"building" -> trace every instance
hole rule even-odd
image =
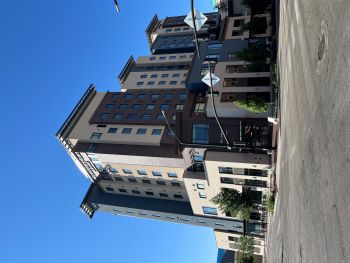
[[[204,226],[214,228],[218,246],[230,250],[236,250],[231,239],[244,234],[253,235],[257,242],[263,240],[265,228],[264,216],[259,207],[265,198],[271,171],[271,159],[266,149],[271,147],[271,126],[263,114],[257,115],[233,108],[231,96],[253,93],[269,94],[269,72],[246,72],[242,61],[234,60],[234,53],[250,45],[249,39],[225,39],[225,26],[217,13],[206,14],[209,18],[200,33],[200,49],[203,55],[200,61],[196,55],[192,32],[183,22],[184,16],[170,17],[161,20],[155,15],[146,31],[152,54],[148,56],[142,56],[135,60],[131,55],[118,77],[121,87],[121,92],[98,92],[92,84],[83,95],[56,135],[78,168],[92,183],[81,204],[82,211],[92,219],[96,212],[102,212]],[[222,213],[210,200],[223,188],[235,189],[240,192],[249,191],[254,192],[257,208],[251,214],[251,220],[246,224],[229,214]],[[205,57],[218,59],[212,72],[223,80],[215,86],[216,94],[214,101],[217,106],[220,122],[215,118],[208,88],[200,79],[210,70],[205,61]],[[234,83],[229,77],[239,79],[236,84],[228,87],[225,83]],[[238,71],[233,73],[229,70],[233,65]]]

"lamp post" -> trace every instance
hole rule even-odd
[[[115,6],[118,13],[120,13],[120,11],[119,4],[117,0],[114,0]]]

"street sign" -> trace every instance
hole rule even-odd
[[[194,11],[195,21],[196,29],[198,30],[202,27],[207,20],[207,17],[205,16],[200,12],[198,12],[195,8]],[[184,20],[184,22],[190,26],[191,28],[195,28],[194,27],[192,16],[192,13],[190,12]]]
[[[218,77],[212,73],[211,75],[212,79],[212,83],[211,81],[210,83],[210,72],[208,72],[202,80],[202,81],[210,87],[211,84],[211,82],[214,87],[220,80],[219,77]]]

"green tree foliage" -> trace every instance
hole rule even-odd
[[[248,258],[252,256],[254,251],[253,238],[249,236],[241,236],[235,243],[236,246],[239,251],[243,254],[242,257],[244,257]]]
[[[250,257],[242,256],[238,261],[237,263],[254,263],[254,259],[251,255]]]
[[[274,203],[275,201],[273,196],[268,196],[266,201],[266,205],[265,205],[268,212],[273,213],[274,209]]]
[[[250,63],[248,67],[250,71],[257,71],[260,69],[265,67],[267,57],[270,55],[270,52],[267,50],[266,45],[258,44],[256,45],[252,45],[244,49],[240,52],[237,52],[237,57],[245,61]]]
[[[249,198],[245,193],[241,193],[234,189],[232,189],[222,188],[220,193],[219,193],[213,198],[211,200],[214,204],[218,205],[219,209],[225,213],[230,213],[232,216],[241,218],[243,220],[249,220],[250,216],[250,213],[252,209],[252,202]]]
[[[268,107],[264,98],[264,97],[254,95],[250,95],[247,100],[238,99],[234,101],[234,104],[238,107],[254,113],[258,113],[267,112],[268,108]]]

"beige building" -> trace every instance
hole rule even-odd
[[[204,166],[204,172],[186,172],[184,176],[184,181],[191,205],[194,214],[212,216],[223,218],[232,218],[231,215],[223,213],[216,205],[211,202],[211,199],[220,192],[222,188],[234,189],[240,192],[249,190],[257,193],[257,197],[261,200],[265,197],[269,187],[269,180],[271,173],[271,163],[270,156],[266,154],[254,154],[242,153],[224,152],[206,151],[203,162]],[[257,221],[261,220],[259,205],[257,205],[255,213]]]
[[[236,243],[241,236],[240,234],[236,234],[231,232],[218,230],[214,231],[217,247],[227,250],[232,250],[236,252],[239,252],[238,248]],[[253,239],[254,250],[253,254],[262,256],[264,255],[265,239],[261,237],[258,237],[254,236]]]

